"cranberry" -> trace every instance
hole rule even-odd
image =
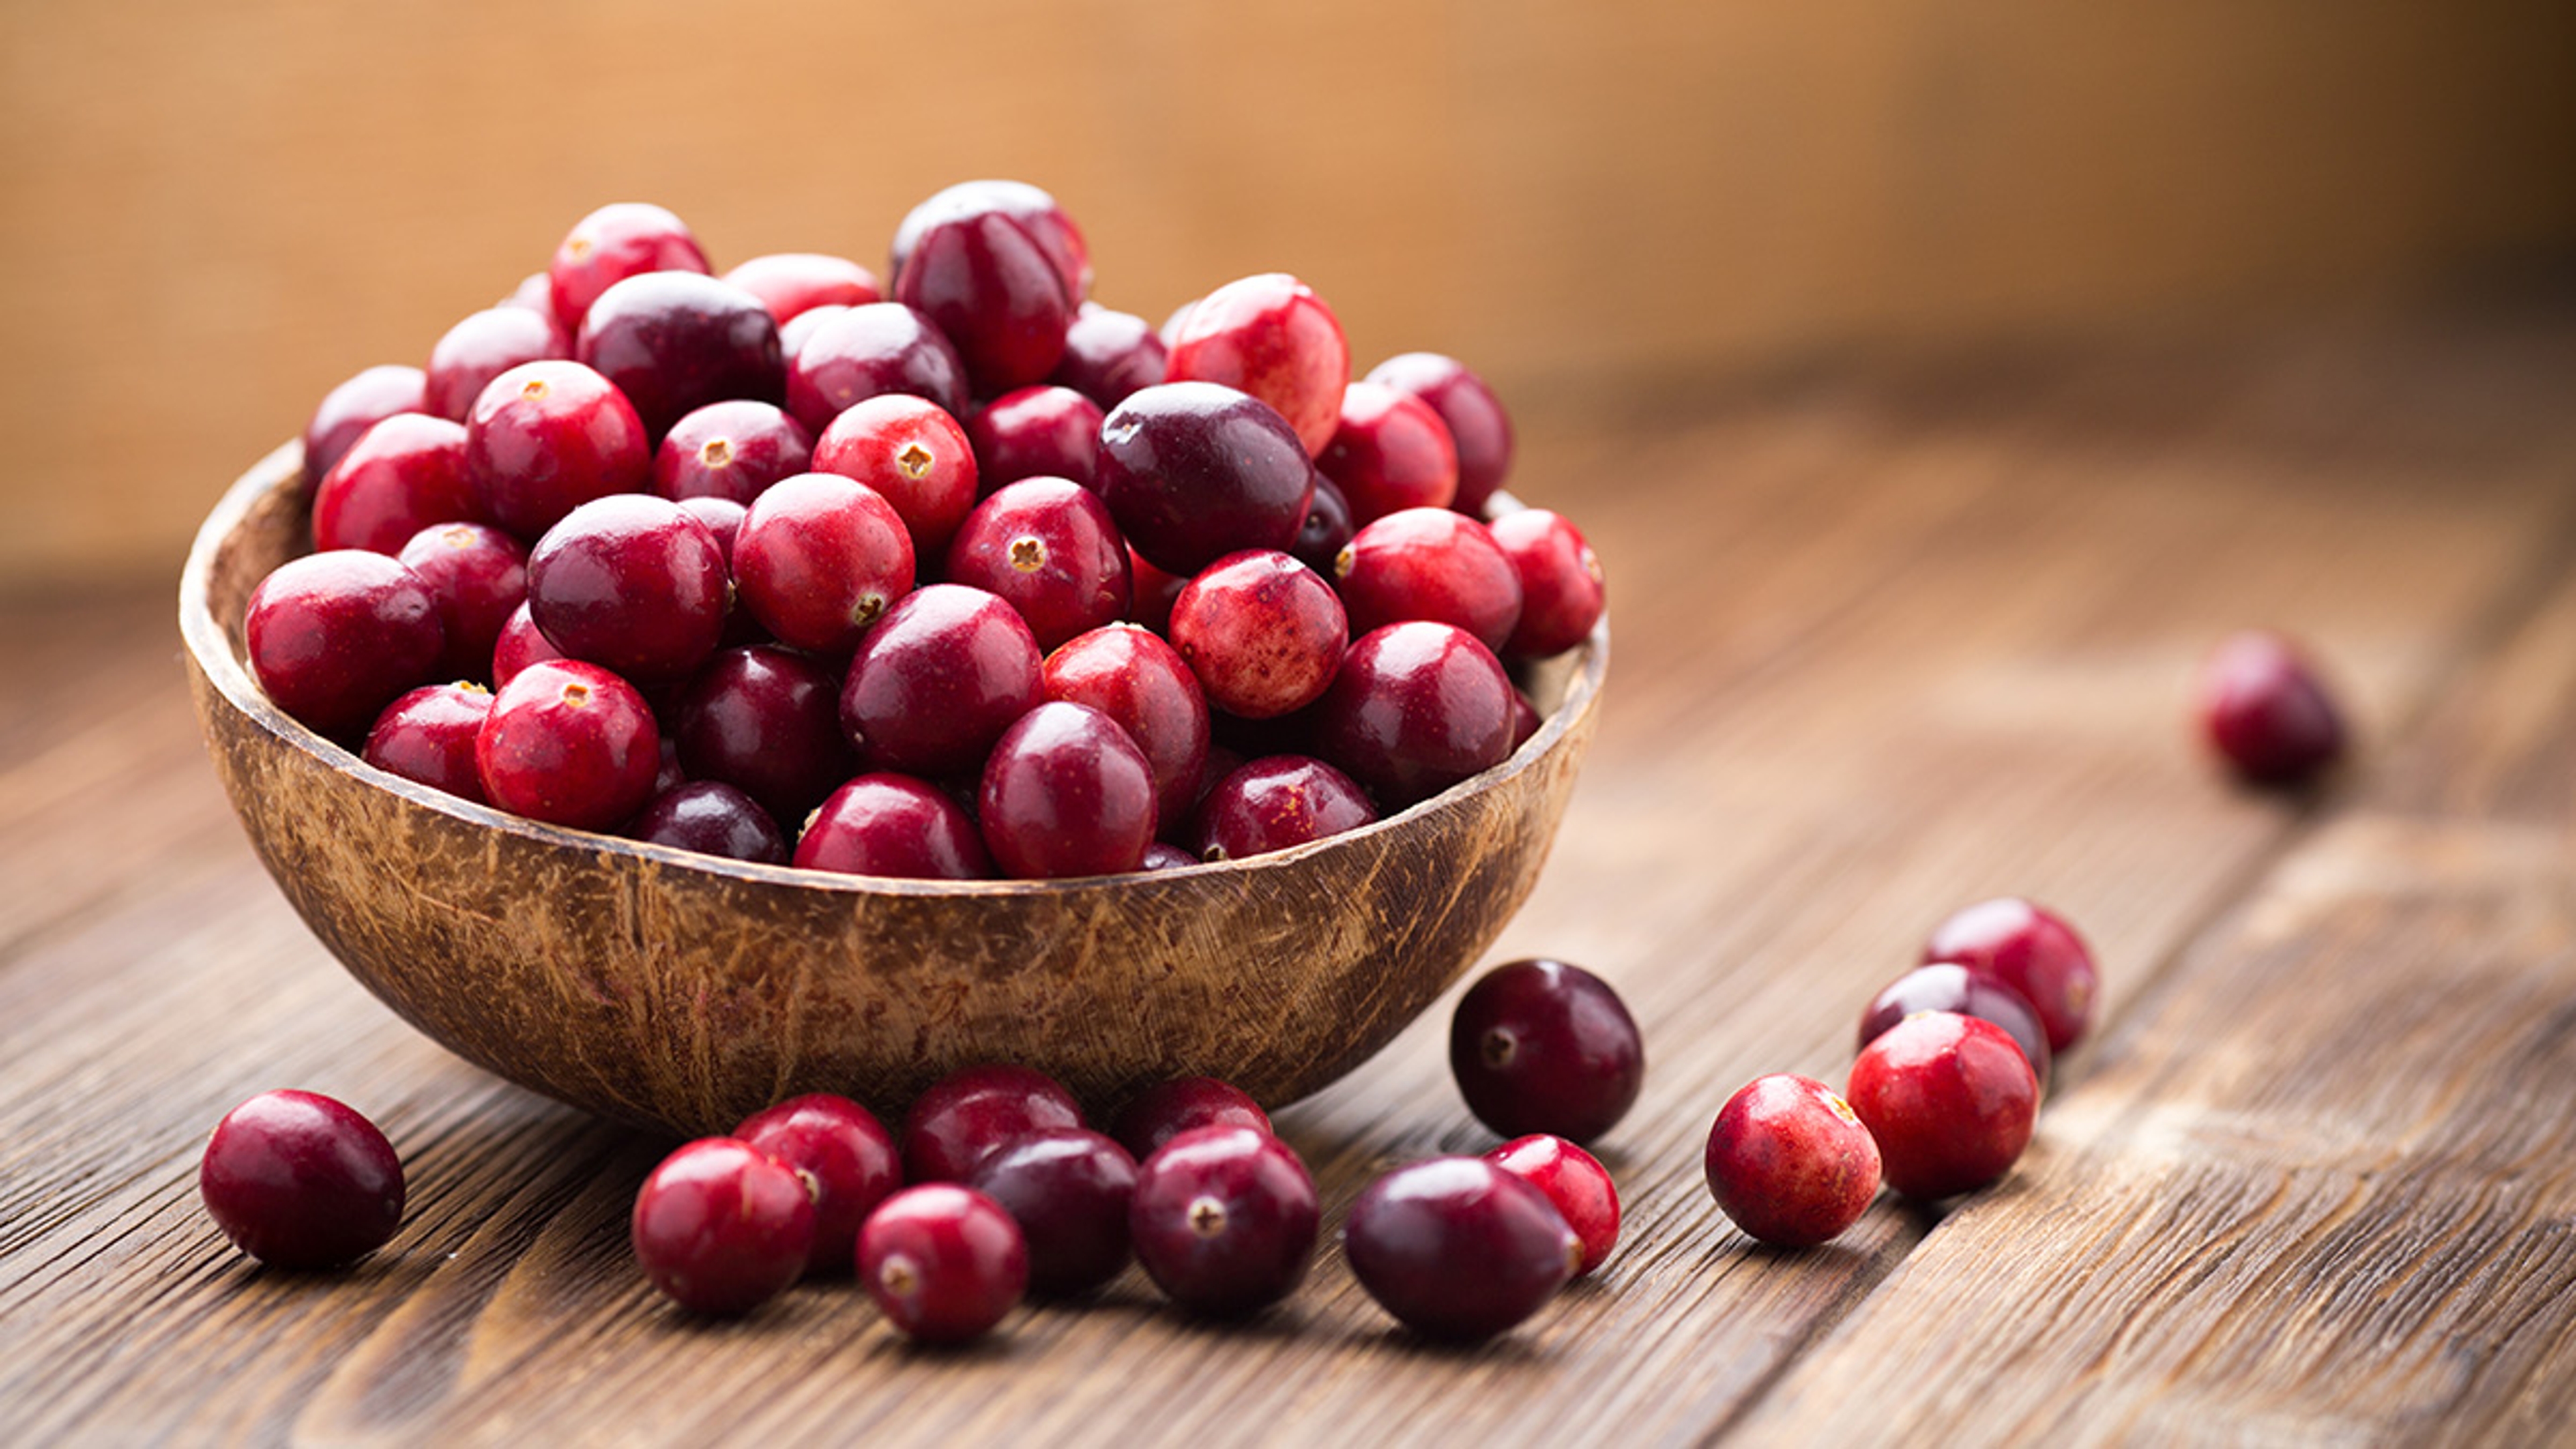
[[[575,225],[557,249],[550,270],[552,314],[566,333],[576,332],[597,298],[618,282],[640,274],[670,270],[704,274],[712,270],[692,233],[678,217],[662,207],[641,203],[619,203],[597,209]]]
[[[1887,986],[1870,1002],[1859,1028],[1859,1044],[1862,1048],[1909,1015],[1923,1011],[1948,1011],[1985,1020],[2002,1028],[2024,1052],[2042,1089],[2046,1088],[2052,1057],[2046,1033],[2037,1013],[2018,990],[1960,964],[1943,962],[1918,967]]]
[[[368,429],[321,479],[313,498],[312,523],[316,548],[325,550],[355,548],[393,555],[421,529],[440,523],[474,520],[480,511],[464,467],[465,430],[455,423],[421,414],[398,414]]]
[[[1137,869],[1155,832],[1156,798],[1151,770],[1141,750],[1106,714],[1079,704],[1048,702],[1028,711],[999,738],[982,776],[980,824],[988,849],[1006,874],[1020,879],[1060,878],[1123,873]]]
[[[1318,469],[1340,487],[1356,522],[1363,525],[1388,514],[1416,507],[1449,508],[1457,492],[1457,458],[1445,425],[1428,404],[1413,396],[1375,382],[1352,383],[1344,390],[1336,431],[1316,459]]]
[[[2260,785],[2297,785],[2316,777],[2343,754],[2346,737],[2344,722],[2329,690],[2296,645],[2283,635],[2267,631],[2245,631],[2226,638],[2202,667],[2198,686],[2201,723],[2213,749],[2245,780]]]
[[[820,1092],[792,1098],[746,1118],[732,1134],[803,1176],[815,1204],[813,1242],[806,1270],[808,1275],[838,1274],[853,1269],[858,1234],[868,1214],[901,1186],[901,1165],[892,1136],[873,1113],[846,1097]]]
[[[338,737],[364,728],[396,697],[423,681],[444,650],[444,634],[436,599],[426,584],[392,557],[361,550],[335,550],[289,560],[264,578],[248,599],[245,626],[248,662],[260,685],[281,710],[319,733]]]
[[[518,285],[495,305],[528,309],[553,322],[552,279],[547,271],[539,271],[522,278]]]
[[[607,829],[634,814],[648,799],[660,762],[660,738],[655,720],[643,697],[629,683],[597,665],[569,659],[529,664],[500,689],[478,741],[478,765],[487,797],[494,806],[529,818],[584,829]]]
[[[1140,554],[1172,573],[1193,573],[1226,554],[1249,548],[1278,549],[1294,542],[1311,498],[1314,471],[1285,420],[1264,402],[1233,389],[1203,382],[1178,382],[1141,389],[1110,411],[1102,427],[1101,493],[1127,540]]]
[[[1157,839],[1148,846],[1137,868],[1141,873],[1189,867],[1200,862],[1191,853]]]
[[[982,491],[988,495],[1004,484],[1030,477],[1062,477],[1097,491],[1103,408],[1081,393],[1061,386],[1033,386],[1006,393],[970,416],[967,426]]]
[[[1185,586],[1174,603],[1169,629],[1170,640],[1199,680],[1212,706],[1238,716],[1264,720],[1291,713],[1319,699],[1332,681],[1350,634],[1341,602],[1320,576],[1282,551],[1248,550],[1218,560]]]
[[[783,322],[780,327],[782,353],[790,373],[790,386],[792,391],[796,360],[808,341],[830,320],[853,310],[851,305],[823,304],[808,309]]]
[[[478,684],[450,683],[413,689],[386,707],[369,732],[361,753],[368,763],[393,774],[479,804],[486,803],[476,761],[476,740],[494,697]]]
[[[984,1157],[967,1182],[1004,1208],[1020,1226],[1028,1249],[1030,1287],[1043,1294],[1072,1297],[1114,1279],[1129,1261],[1128,1212],[1137,1171],[1134,1159],[1118,1143],[1098,1133],[1062,1127],[1025,1135]]]
[[[1516,689],[1511,700],[1512,718],[1511,749],[1515,752],[1536,734],[1542,722],[1536,707],[1525,694]]]
[[[816,472],[781,479],[752,502],[734,542],[732,569],[741,604],[780,642],[826,655],[846,654],[881,617],[912,590],[916,557],[902,519],[884,498],[865,485],[839,475]]]
[[[1947,1012],[1926,1012],[1909,1017],[1864,1047],[1852,1070],[1847,1099],[1880,1151],[1886,1184],[1911,1197],[1931,1201],[1978,1189],[2000,1179],[2020,1156],[2032,1134],[2039,1088],[2029,1062],[2007,1034],[1992,1023]]]
[[[857,769],[857,761],[838,725],[838,681],[831,670],[811,659],[772,645],[722,650],[688,683],[671,718],[680,760],[691,779],[720,781],[740,789],[781,821],[799,821]]]
[[[1183,823],[1198,798],[1209,742],[1209,712],[1200,686],[1177,651],[1155,634],[1131,624],[1111,624],[1066,641],[1044,660],[1043,686],[1046,699],[1091,706],[1118,724],[1144,754],[1154,777],[1157,829],[1165,832]]]
[[[2098,970],[2089,949],[2070,923],[2025,899],[2009,897],[1986,901],[1959,911],[1934,929],[1924,948],[1923,963],[1953,962],[1997,980],[2021,994],[2037,1012],[2047,1030],[2050,1052],[2061,1054],[2085,1035],[2099,994]]]
[[[577,362],[543,361],[518,366],[496,377],[478,397],[467,419],[466,462],[484,516],[524,539],[533,540],[582,503],[614,494],[639,491],[648,480],[651,452],[642,424],[624,394],[595,371]]]
[[[1150,1157],[1162,1146],[1182,1133],[1209,1126],[1244,1126],[1268,1134],[1273,1130],[1270,1120],[1253,1098],[1230,1084],[1211,1077],[1197,1076],[1167,1080],[1145,1091],[1121,1109],[1111,1133],[1138,1162]]]
[[[925,314],[954,344],[977,395],[991,396],[1044,380],[1060,362],[1075,301],[1045,250],[1019,221],[994,210],[934,219],[917,231],[893,278],[894,299]]]
[[[898,302],[854,306],[816,327],[793,356],[787,367],[786,407],[810,431],[821,433],[840,412],[867,397],[896,392],[924,397],[952,414],[963,411],[968,401],[964,366],[951,344],[924,315]]]
[[[922,1343],[962,1343],[988,1332],[1020,1302],[1027,1289],[1030,1261],[1023,1234],[1009,1213],[984,1194],[950,1183],[909,1187],[884,1200],[867,1218],[858,1236],[856,1268],[871,1297],[896,1328]]]
[[[208,1213],[234,1246],[267,1264],[288,1269],[331,1268],[352,1262],[389,1242],[399,1224],[406,1196],[400,1161],[384,1135],[361,1114],[331,1097],[298,1090],[277,1090],[257,1095],[227,1113],[208,1140],[200,1165],[199,1188]]]
[[[507,618],[495,640],[492,656],[490,679],[495,691],[504,688],[529,665],[563,658],[536,627],[524,598]]]
[[[1535,1134],[1522,1137],[1482,1154],[1485,1159],[1538,1189],[1560,1213],[1577,1237],[1582,1255],[1574,1276],[1588,1276],[1603,1263],[1617,1242],[1621,1212],[1615,1185],[1606,1167],[1582,1148],[1555,1135]]]
[[[704,526],[717,543],[730,575],[734,545],[748,510],[745,505],[729,498],[710,496],[698,496],[677,500],[681,510]],[[735,638],[737,626],[747,623],[753,629],[758,628],[745,609],[729,608],[726,643],[744,642]]]
[[[842,728],[871,763],[924,776],[952,775],[980,768],[1006,729],[1042,701],[1042,656],[1028,627],[1006,602],[987,592],[961,585],[936,583],[901,598],[859,644],[840,697]]]
[[[1804,1248],[1830,1241],[1858,1220],[1877,1193],[1881,1171],[1880,1149],[1850,1104],[1818,1081],[1786,1073],[1760,1077],[1733,1094],[1715,1119],[1706,1146],[1705,1169],[1710,1192],[1725,1215],[1753,1239],[1778,1246]]]
[[[653,785],[647,797],[648,801],[676,789],[689,782],[678,761],[676,745],[666,733],[661,739],[657,753],[657,766]]]
[[[975,505],[979,490],[976,458],[963,428],[941,407],[906,393],[865,398],[843,411],[817,439],[813,456],[814,471],[844,475],[870,486],[890,503],[908,528],[916,558],[928,562],[940,559],[957,529]]]
[[[683,1307],[702,1314],[728,1316],[746,1313],[789,1288],[803,1273],[815,1236],[815,1207],[805,1184],[795,1171],[739,1138],[703,1138],[680,1147],[658,1165],[639,1190],[631,1220],[631,1242],[636,1258],[655,1287]]]
[[[977,505],[956,534],[947,552],[946,573],[949,581],[984,589],[1009,602],[1028,624],[1041,650],[1052,650],[1074,636],[1121,619],[1131,606],[1128,552],[1107,509],[1095,495],[1064,478],[1030,478],[1008,484]]]
[[[1337,485],[1319,474],[1315,479],[1312,499],[1297,536],[1287,551],[1321,576],[1330,577],[1340,552],[1355,533],[1351,509]]]
[[[1512,637],[1524,603],[1518,571],[1483,524],[1447,509],[1419,508],[1390,514],[1362,526],[1335,561],[1335,580],[1355,631],[1363,633],[1383,625],[1416,620],[1453,624],[1473,635],[1489,650],[1500,653]]]
[[[957,803],[934,786],[902,774],[872,773],[854,777],[832,793],[810,819],[796,847],[794,864],[799,868],[869,876],[920,879],[984,879],[992,874],[991,862],[976,824]]]
[[[1094,278],[1086,244],[1076,225],[1050,194],[1028,183],[1005,180],[976,180],[951,185],[917,206],[901,221],[892,245],[891,268],[898,275],[931,228],[947,221],[994,212],[1015,221],[1040,248],[1059,277],[1064,294],[1075,304],[1088,296]]]
[[[1355,1277],[1382,1308],[1421,1335],[1445,1340],[1474,1341],[1505,1333],[1540,1309],[1571,1276],[1582,1260],[1582,1243],[1544,1193],[1494,1164],[1479,1158],[1447,1157],[1403,1166],[1379,1178],[1355,1200],[1344,1226],[1345,1252]]]
[[[987,1064],[957,1071],[931,1087],[913,1104],[902,1133],[904,1172],[909,1182],[962,1182],[989,1153],[1032,1133],[1057,1128],[1083,1128],[1087,1125],[1075,1098],[1055,1080],[1029,1068],[1003,1064]]]
[[[1511,562],[1520,585],[1522,608],[1504,651],[1522,657],[1547,657],[1571,648],[1587,638],[1604,609],[1604,579],[1597,557],[1572,523],[1550,510],[1530,508],[1509,513],[1489,526],[1489,536]]]
[[[1355,640],[1318,708],[1317,735],[1321,754],[1387,799],[1407,802],[1428,797],[1501,762],[1510,754],[1514,691],[1498,660],[1474,637],[1447,624],[1420,622],[1387,625]]]
[[[1321,1220],[1313,1181],[1295,1152],[1271,1133],[1241,1125],[1214,1125],[1182,1132],[1141,1163],[1130,1207],[1130,1238],[1136,1257],[1162,1292],[1186,1310],[1213,1317],[1246,1316],[1286,1297],[1304,1279]]]
[[[1321,453],[1335,435],[1349,373],[1349,351],[1339,322],[1312,289],[1290,275],[1272,273],[1243,278],[1220,287],[1192,306],[1170,340],[1167,374],[1172,381],[1198,380],[1239,388],[1272,406],[1289,422],[1309,457]]]
[[[1114,407],[1137,389],[1166,381],[1166,351],[1161,339],[1142,317],[1084,302],[1066,332],[1064,356],[1051,380],[1083,393],[1104,410]]]
[[[1486,972],[1458,1003],[1450,1034],[1450,1064],[1470,1111],[1506,1138],[1543,1132],[1585,1144],[1610,1131],[1634,1103],[1643,1083],[1644,1058],[1640,1033],[1624,1005],[1606,981],[1578,967],[1546,959],[1524,959]]]
[[[1201,858],[1208,861],[1246,858],[1284,849],[1375,823],[1379,814],[1356,782],[1324,762],[1293,754],[1256,759],[1228,775],[1198,806],[1196,835]]]
[[[1129,550],[1132,600],[1131,621],[1149,630],[1160,632],[1168,629],[1170,613],[1180,591],[1189,581],[1189,576],[1168,573],[1138,555],[1131,546]]]
[[[785,865],[789,861],[788,846],[775,820],[746,794],[730,785],[714,781],[688,781],[654,795],[623,831],[633,839],[711,856],[753,863]]]
[[[664,271],[630,277],[605,290],[587,312],[576,340],[575,356],[624,391],[654,443],[683,416],[707,404],[736,398],[778,402],[784,398],[785,370],[776,323],[760,300],[739,288],[694,272]]]
[[[569,341],[549,313],[506,304],[470,314],[455,324],[434,345],[427,368],[423,402],[425,411],[462,424],[485,386],[502,372],[528,362],[571,357]]]
[[[387,364],[370,367],[343,381],[326,394],[309,421],[303,439],[303,474],[308,491],[325,476],[345,452],[369,429],[387,417],[426,410],[426,378],[421,368]]]
[[[807,253],[777,253],[750,258],[723,274],[722,280],[757,297],[782,327],[796,316],[822,305],[861,306],[883,300],[877,278],[859,263],[837,256]]]
[[[438,603],[446,643],[437,669],[455,678],[483,678],[488,672],[503,626],[525,601],[527,549],[498,529],[474,523],[446,523],[423,529],[402,546],[397,558],[428,586]]]
[[[680,501],[703,496],[723,497],[746,506],[776,481],[811,469],[813,439],[802,425],[770,402],[737,399],[711,403],[680,418],[663,439],[652,465],[652,490],[664,498]]]
[[[729,594],[724,552],[706,527],[670,501],[645,495],[618,495],[583,504],[545,534],[529,557],[526,596],[536,625],[564,656],[596,663],[632,680],[667,681],[685,677],[714,650],[722,633]]]
[[[1510,420],[1495,395],[1477,375],[1456,360],[1439,354],[1417,352],[1399,355],[1379,364],[1364,379],[1419,397],[1440,416],[1452,440],[1458,462],[1459,483],[1452,507],[1471,515],[1481,515],[1490,497],[1505,481],[1513,459],[1514,443]]]

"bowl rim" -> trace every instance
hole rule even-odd
[[[295,484],[302,474],[302,442],[290,439],[260,459],[232,483],[199,527],[180,577],[179,622],[184,643],[197,669],[230,706],[259,725],[264,733],[326,768],[438,813],[536,843],[736,881],[854,895],[992,898],[1036,897],[1165,881],[1230,876],[1248,879],[1287,869],[1312,855],[1358,842],[1490,791],[1530,769],[1559,746],[1598,702],[1610,654],[1607,610],[1586,639],[1563,697],[1534,734],[1498,765],[1367,826],[1253,857],[1110,875],[1032,880],[936,880],[874,876],[736,861],[687,850],[541,822],[482,805],[385,771],[288,715],[268,698],[233,651],[224,625],[213,616],[210,593],[215,560],[222,547],[264,499]]]

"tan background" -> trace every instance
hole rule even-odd
[[[841,250],[875,265],[902,210],[948,180],[1014,174],[1051,187],[1091,234],[1105,301],[1153,315],[1233,274],[1297,270],[1338,306],[1361,364],[1408,346],[1455,350],[1488,371],[1527,415],[1624,387],[1680,388],[1821,353],[2038,335],[2384,297],[2565,250],[2576,231],[2576,6],[2539,0],[2121,0],[1838,0],[1789,6],[1663,0],[1223,4],[1034,0],[941,4],[351,4],[343,0],[8,4],[0,63],[0,430],[12,443],[0,480],[0,575],[9,591],[170,574],[196,518],[231,474],[299,427],[323,390],[365,363],[420,360],[446,323],[507,291],[587,208],[611,199],[658,199],[692,220],[720,266],[763,249]]]

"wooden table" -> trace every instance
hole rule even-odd
[[[1618,645],[1604,729],[1544,882],[1494,957],[1549,952],[1602,970],[1649,1029],[1646,1096],[1605,1145],[1629,1216],[1614,1260],[1519,1332],[1473,1352],[1428,1348],[1390,1329],[1327,1243],[1302,1293],[1250,1327],[1210,1329],[1174,1317],[1133,1273],[1094,1302],[1027,1312],[969,1352],[910,1350],[843,1284],[804,1288],[741,1324],[690,1322],[645,1287],[624,1245],[632,1192],[663,1148],[487,1078],[410,1032],[337,970],[259,871],[220,798],[185,706],[166,594],[23,605],[0,620],[0,1131],[0,1440],[376,1442],[1641,1442],[2566,1441],[2576,1411],[2576,310],[2555,294],[2418,318],[1790,381],[1664,416],[1538,431],[1524,455],[1523,491],[1585,523],[1611,570]],[[1736,1085],[1772,1069],[1841,1079],[1859,1007],[1952,907],[2007,891],[2055,904],[2096,942],[2109,994],[2097,1037],[2064,1061],[2032,1150],[2010,1179],[1938,1219],[1886,1198],[1834,1246],[1797,1254],[1756,1249],[1718,1217],[1700,1180],[1706,1125]],[[392,1248],[337,1277],[265,1273],[228,1248],[199,1209],[193,1175],[204,1132],[238,1098],[287,1084],[341,1095],[383,1123],[408,1162],[413,1206]],[[2216,776],[2186,728],[2186,677],[2222,630],[2259,621],[2295,628],[2329,659],[2365,734],[2356,767],[2312,800],[2249,795]],[[1443,1004],[1357,1075],[1279,1118],[1337,1213],[1388,1164],[1490,1145],[1446,1077]]]

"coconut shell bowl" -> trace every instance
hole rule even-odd
[[[1373,1055],[1483,954],[1534,886],[1596,725],[1608,629],[1525,680],[1545,716],[1539,731],[1502,765],[1372,826],[1271,855],[1144,874],[1053,882],[934,882],[860,877],[735,862],[521,819],[387,774],[286,716],[263,695],[246,668],[242,624],[248,594],[270,569],[310,547],[298,446],[289,443],[241,477],[201,526],[181,581],[180,616],[194,701],[220,777],[260,859],[317,937],[377,998],[454,1053],[527,1088],[614,1119],[692,1134],[725,1131],[745,1115],[792,1094],[829,1090],[896,1111],[942,1075],[977,1062],[1018,1062],[1052,1074],[1097,1108],[1173,1075],[1217,1075],[1273,1107],[1315,1092]]]

